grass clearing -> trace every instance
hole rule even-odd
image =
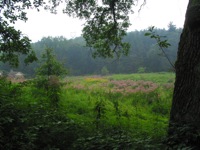
[[[168,124],[169,113],[171,105],[172,94],[173,90],[174,74],[172,73],[148,73],[144,74],[117,75],[107,76],[95,76],[73,77],[69,77],[64,81],[67,81],[66,89],[62,103],[72,118],[85,124],[89,122],[95,126],[95,120],[97,119],[97,115],[95,111],[95,107],[97,107],[97,103],[101,103],[102,106],[98,106],[103,109],[102,111],[101,118],[98,120],[100,124],[103,122],[104,126],[120,126],[120,128],[131,130],[131,131],[140,135],[147,135],[156,138],[165,136]]]

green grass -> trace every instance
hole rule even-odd
[[[170,83],[174,82],[175,76],[175,74],[173,73],[159,72],[161,73],[144,73],[128,74],[115,74],[117,75],[108,76],[109,79],[120,80],[132,80],[136,81],[140,80],[149,81],[153,81],[153,82],[162,84],[163,83]]]
[[[103,101],[104,105],[101,107],[105,107],[105,111],[102,115],[102,117],[99,122],[105,125],[101,127],[103,128],[111,126],[119,126],[125,130],[129,130],[133,133],[138,135],[146,135],[150,137],[159,138],[164,137],[166,134],[171,103],[173,87],[174,75],[173,73],[147,73],[145,74],[115,75],[99,77],[94,76],[76,77],[66,79],[69,83],[63,93],[62,101],[61,102],[64,109],[66,109],[68,116],[72,118],[76,121],[80,122],[84,124],[90,124],[95,130],[95,123],[96,115],[94,110],[97,102]],[[113,86],[104,87],[100,86],[115,80],[151,81],[159,86],[154,91],[148,92],[140,92],[125,94],[124,96],[123,92],[110,92]],[[170,84],[172,85],[169,89],[164,86],[166,84]]]
[[[37,87],[32,82],[25,84],[13,84],[10,90],[18,93],[17,110],[20,113],[15,113],[15,115],[19,115],[19,120],[21,124],[25,124],[26,130],[25,136],[29,136],[30,128],[31,130],[30,138],[35,145],[35,139],[39,138],[37,142],[39,141],[48,147],[46,139],[42,137],[48,137],[49,143],[51,145],[56,145],[50,141],[55,141],[55,138],[62,139],[57,141],[58,147],[65,147],[69,144],[71,149],[93,149],[97,147],[104,149],[123,149],[125,144],[127,146],[132,145],[131,149],[162,149],[158,144],[165,138],[167,132],[169,116],[173,91],[174,74],[170,73],[146,73],[144,74],[125,74],[105,76],[90,76],[68,77],[62,80],[62,89],[57,93],[60,97],[58,104],[58,106],[54,107],[52,105],[51,97],[48,96],[48,92]],[[61,144],[61,146],[59,141],[65,141],[65,145]],[[21,138],[21,130],[18,134]]]

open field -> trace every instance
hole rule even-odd
[[[115,92],[124,93],[129,93],[144,92],[149,92],[153,91],[159,87],[172,88],[173,88],[175,75],[172,73],[147,73],[145,74],[122,74],[106,76],[91,76],[73,77],[69,77],[65,80],[68,84],[67,83],[67,87],[75,88],[75,89],[96,90],[100,90],[112,92],[117,93]]]
[[[165,136],[168,124],[168,121],[171,104],[173,90],[174,76],[176,76],[172,73],[147,73],[145,74],[116,75],[106,76],[92,76],[72,77],[68,77],[63,81],[67,83],[65,86],[62,97],[61,102],[62,108],[66,110],[69,117],[79,122],[84,124],[88,124],[94,131],[97,126],[99,128],[119,127],[129,131],[137,136],[145,135],[152,138],[161,138]]]

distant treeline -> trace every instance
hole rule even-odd
[[[123,56],[118,59],[116,58],[110,59],[98,58],[94,59],[92,56],[92,50],[85,46],[84,38],[80,37],[69,40],[63,37],[46,37],[37,42],[32,44],[32,48],[33,48],[39,60],[27,66],[23,62],[23,56],[20,57],[20,66],[17,68],[12,68],[7,64],[0,63],[0,70],[7,72],[11,70],[11,69],[22,72],[27,76],[35,76],[35,70],[41,63],[40,59],[43,52],[46,47],[54,49],[55,54],[58,60],[63,63],[68,70],[70,75],[103,74],[108,73],[112,74],[123,73],[150,72],[157,72],[168,71],[172,70],[172,68],[167,60],[163,55],[161,50],[158,47],[155,40],[143,35],[148,31],[147,30],[137,31],[129,32],[124,40],[132,45],[128,56]],[[162,36],[166,36],[166,38],[171,45],[168,49],[164,49],[169,58],[173,63],[176,61],[177,52],[179,39],[182,29],[177,29],[173,24],[169,24],[169,29],[155,29],[156,34]]]

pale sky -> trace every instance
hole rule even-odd
[[[16,28],[22,31],[22,33],[26,35],[34,42],[39,41],[42,37],[53,36],[51,37],[59,36],[63,36],[68,39],[76,37],[81,36],[81,31],[83,27],[84,21],[75,18],[71,18],[66,15],[61,13],[56,15],[48,12],[44,11],[37,12],[36,10],[29,10],[28,13],[28,21],[26,22],[18,21],[15,25]],[[145,5],[138,14],[138,11],[140,4],[135,9],[135,13],[130,15],[130,21],[132,25],[128,30],[129,31],[139,30],[146,29],[150,26],[155,26],[158,28],[167,28],[168,22],[172,22],[178,27],[183,27],[187,5],[190,0],[145,0],[147,1],[146,5]]]

